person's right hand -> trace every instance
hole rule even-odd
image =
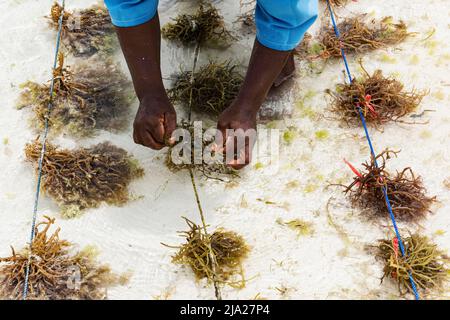
[[[143,96],[133,124],[134,128],[133,137],[135,143],[157,150],[161,149],[168,144],[174,144],[173,138],[171,138],[172,133],[176,128],[176,111],[165,93],[160,95]]]

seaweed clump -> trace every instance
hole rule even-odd
[[[97,52],[109,54],[113,52],[118,45],[118,41],[114,34],[114,28],[107,10],[104,6],[99,5],[95,5],[89,8],[73,12],[64,11],[63,21],[62,38],[63,43],[71,52],[75,56],[91,56]],[[54,3],[51,9],[51,13],[49,18],[51,26],[58,30],[59,21],[61,14],[62,8],[58,3]]]
[[[343,6],[349,1],[347,0],[329,0],[330,4],[335,6]],[[323,2],[327,2],[327,0],[320,0]]]
[[[242,237],[235,232],[218,229],[211,234],[206,234],[205,230],[200,226],[189,220],[184,218],[189,227],[188,231],[179,232],[186,239],[186,243],[178,247],[174,247],[179,249],[178,253],[174,256],[172,261],[177,264],[186,265],[190,267],[198,279],[202,279],[206,278],[210,281],[215,281],[228,284],[232,286],[243,287],[245,283],[242,266],[242,262],[248,255],[249,249]],[[209,250],[210,245],[216,261],[215,269],[213,267]],[[232,281],[232,277],[238,274],[242,275],[241,281]]]
[[[102,300],[107,298],[107,288],[124,283],[122,277],[113,274],[109,266],[104,264],[99,264],[96,260],[97,253],[90,246],[73,254],[73,245],[69,242],[59,238],[59,228],[50,235],[49,230],[55,220],[45,216],[46,220],[36,225],[35,237],[31,245],[16,253],[13,247],[11,256],[4,258],[0,258],[0,299],[21,299],[24,287],[26,268],[30,262],[27,299],[52,300]]]
[[[27,107],[31,107],[35,115],[32,121],[37,123],[40,128],[44,127],[46,117],[54,132],[63,132],[82,137],[91,135],[97,129],[102,129],[116,131],[122,130],[127,126],[129,110],[132,98],[131,84],[124,74],[119,70],[117,65],[109,62],[105,63],[83,64],[72,70],[70,66],[64,67],[64,56],[60,53],[58,66],[54,71],[55,80],[51,111],[48,113],[49,93],[49,84],[38,84],[34,82],[27,82],[22,85],[23,89],[17,107],[21,109]]]
[[[397,283],[401,295],[408,293],[413,293],[410,281],[410,273],[413,278],[417,288],[427,294],[432,290],[439,290],[448,279],[450,272],[448,265],[450,260],[444,253],[437,248],[437,245],[432,242],[426,237],[417,234],[413,234],[402,240],[405,248],[405,258],[400,252],[397,238],[390,240],[380,240],[377,249],[377,256],[384,264],[384,273],[382,280],[386,278],[391,279]]]
[[[179,125],[178,129],[184,130],[182,140],[171,146],[168,149],[166,160],[166,165],[173,173],[185,169],[197,171],[209,179],[224,180],[220,177],[229,176],[233,177],[238,175],[236,171],[226,165],[223,155],[216,152],[213,147],[215,138],[214,136],[207,136],[204,129],[201,130],[202,136],[197,139],[194,138],[195,134],[198,134],[195,129],[194,125],[184,122]]]
[[[371,75],[363,68],[364,74],[361,79],[356,79],[350,84],[337,84],[335,92],[327,91],[332,99],[332,112],[338,114],[347,124],[351,123],[353,124],[360,123],[360,119],[359,108],[361,108],[367,122],[371,123],[378,126],[390,121],[400,121],[401,118],[416,110],[426,93],[413,90],[409,91],[405,91],[403,83],[391,77],[385,77],[381,70],[377,70]]]
[[[190,105],[192,110],[214,115],[218,115],[230,105],[237,95],[243,82],[243,76],[237,71],[237,66],[228,61],[218,63],[210,62],[199,69],[193,76],[191,71],[185,71],[178,74],[175,79],[172,88],[167,91],[171,100],[182,103],[187,109]]]
[[[353,204],[357,205],[372,212],[374,217],[386,217],[387,211],[384,193],[382,187],[386,189],[394,215],[399,220],[408,222],[410,221],[415,222],[424,218],[430,211],[431,204],[435,201],[435,197],[428,197],[424,186],[421,177],[415,175],[411,168],[406,168],[392,176],[385,168],[387,160],[399,153],[391,150],[385,150],[370,161],[363,164],[364,172],[360,173],[355,168],[351,167],[357,175],[354,180],[350,185],[345,187],[345,193],[348,194]]]
[[[344,49],[346,53],[363,53],[374,50],[384,48],[390,45],[395,45],[405,40],[409,35],[406,24],[401,21],[395,24],[392,20],[392,17],[386,17],[379,21],[374,19],[367,23],[365,21],[366,15],[363,14],[348,18],[339,23],[338,26],[341,35],[339,40],[336,36],[334,29],[329,23],[322,27],[316,43],[311,42],[312,49],[310,48],[311,52],[316,52],[316,55],[309,58],[315,58],[319,57],[325,59],[341,57],[341,49]]]
[[[197,12],[193,14],[182,14],[178,16],[171,22],[164,25],[161,31],[163,36],[168,39],[178,41],[184,45],[197,44],[206,44],[213,47],[225,47],[229,45],[230,41],[234,39],[233,35],[227,30],[222,16],[221,16],[216,8],[209,4],[201,4]]]
[[[47,142],[45,155],[42,166],[42,189],[58,203],[62,210],[62,217],[71,218],[80,215],[83,209],[98,207],[102,202],[113,205],[121,205],[130,200],[128,186],[132,180],[143,175],[143,169],[139,167],[137,161],[123,149],[113,145],[108,142],[104,142],[88,148],[81,148],[73,150],[61,149]],[[34,164],[36,171],[38,170],[38,165],[42,144],[37,141],[27,144],[25,148],[26,159]]]

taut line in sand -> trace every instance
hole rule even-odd
[[[40,193],[41,182],[42,174],[43,160],[45,155],[47,138],[49,130],[49,120],[47,115],[44,124],[44,131],[42,139],[42,145],[39,159],[38,164],[38,170],[36,192],[34,204],[31,228],[29,244],[30,248],[30,252],[27,263],[25,277],[22,300],[26,300],[28,292],[28,284],[30,269],[30,265],[32,257],[33,242],[35,235],[35,229],[37,217],[37,212]],[[64,14],[65,4],[65,0],[62,0],[61,10],[58,25],[58,31],[56,40],[56,44],[54,56],[54,60],[52,72],[52,77],[49,91],[48,114],[49,115],[52,107],[53,99],[53,95],[55,79],[55,74],[54,72],[57,67],[59,53],[61,41],[62,30]]]
[[[398,242],[402,256],[405,257],[407,253],[404,246],[400,233],[398,229],[397,224],[391,205],[387,191],[385,185],[382,185],[381,188],[385,198],[386,204]],[[377,156],[374,150],[371,138],[369,133],[364,115],[361,107],[358,103],[356,106],[358,110],[365,133],[366,138],[369,145],[372,157],[376,168],[378,168]],[[340,42],[340,34],[335,18],[334,12],[331,5],[330,0],[327,0],[327,5],[330,15],[333,26],[337,38]],[[353,81],[348,63],[345,52],[342,46],[341,46],[340,50],[345,66],[350,85]],[[416,300],[420,299],[419,293],[418,293],[415,281],[410,270],[408,271],[409,279]]]

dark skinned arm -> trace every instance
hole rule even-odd
[[[235,158],[226,164],[236,169],[240,169],[251,162],[251,152],[254,144],[248,138],[245,142],[244,148],[237,150],[236,139],[232,139],[226,135],[226,129],[232,129],[236,130],[241,129],[244,131],[251,129],[256,130],[256,122],[257,114],[267,95],[273,84],[278,83],[288,75],[287,72],[294,72],[286,69],[294,69],[292,51],[278,51],[265,47],[256,40],[254,45],[245,79],[238,95],[234,101],[220,116],[218,122],[218,128],[222,134],[224,145],[224,149],[226,153],[231,151],[235,154]],[[281,80],[276,82],[277,78]]]
[[[117,34],[120,42],[121,47],[131,74],[135,90],[140,103],[134,122],[134,127],[133,136],[135,143],[143,145],[150,148],[158,150],[164,147],[167,142],[172,142],[170,138],[176,127],[176,113],[174,108],[168,98],[163,84],[160,63],[160,45],[161,41],[159,17],[157,15],[148,22],[134,27],[116,27]]]

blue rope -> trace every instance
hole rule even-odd
[[[35,231],[37,216],[38,205],[40,194],[42,175],[43,160],[45,155],[47,138],[49,130],[49,118],[50,112],[53,106],[53,93],[54,89],[55,77],[53,73],[50,86],[49,93],[50,98],[47,107],[47,116],[45,117],[44,128],[44,132],[42,138],[42,146],[38,163],[38,173],[36,190],[35,197],[32,220],[30,236],[29,241],[29,255],[26,267],[25,278],[22,299],[26,300],[28,292],[28,287],[30,268],[32,256],[32,245],[35,235]],[[54,57],[53,70],[55,70],[57,66],[60,44],[63,22],[64,11],[65,5],[65,0],[62,0],[62,6],[61,14],[59,18],[55,52]]]
[[[388,195],[386,186],[382,185],[382,189],[385,199],[386,204],[399,245],[403,258],[407,255],[398,229],[397,224]],[[364,128],[366,138],[369,145],[372,156],[374,160],[375,167],[379,168],[371,138],[369,133],[364,115],[360,107],[358,106],[359,115]],[[334,13],[329,0],[327,0],[327,6],[330,13],[331,18],[334,30],[337,38],[340,43],[341,36],[335,18]],[[350,70],[349,65],[343,46],[340,46],[341,53],[345,66],[349,80],[350,84],[354,81],[353,80]],[[416,300],[419,300],[420,298],[412,273],[408,271],[409,278],[414,295]]]

